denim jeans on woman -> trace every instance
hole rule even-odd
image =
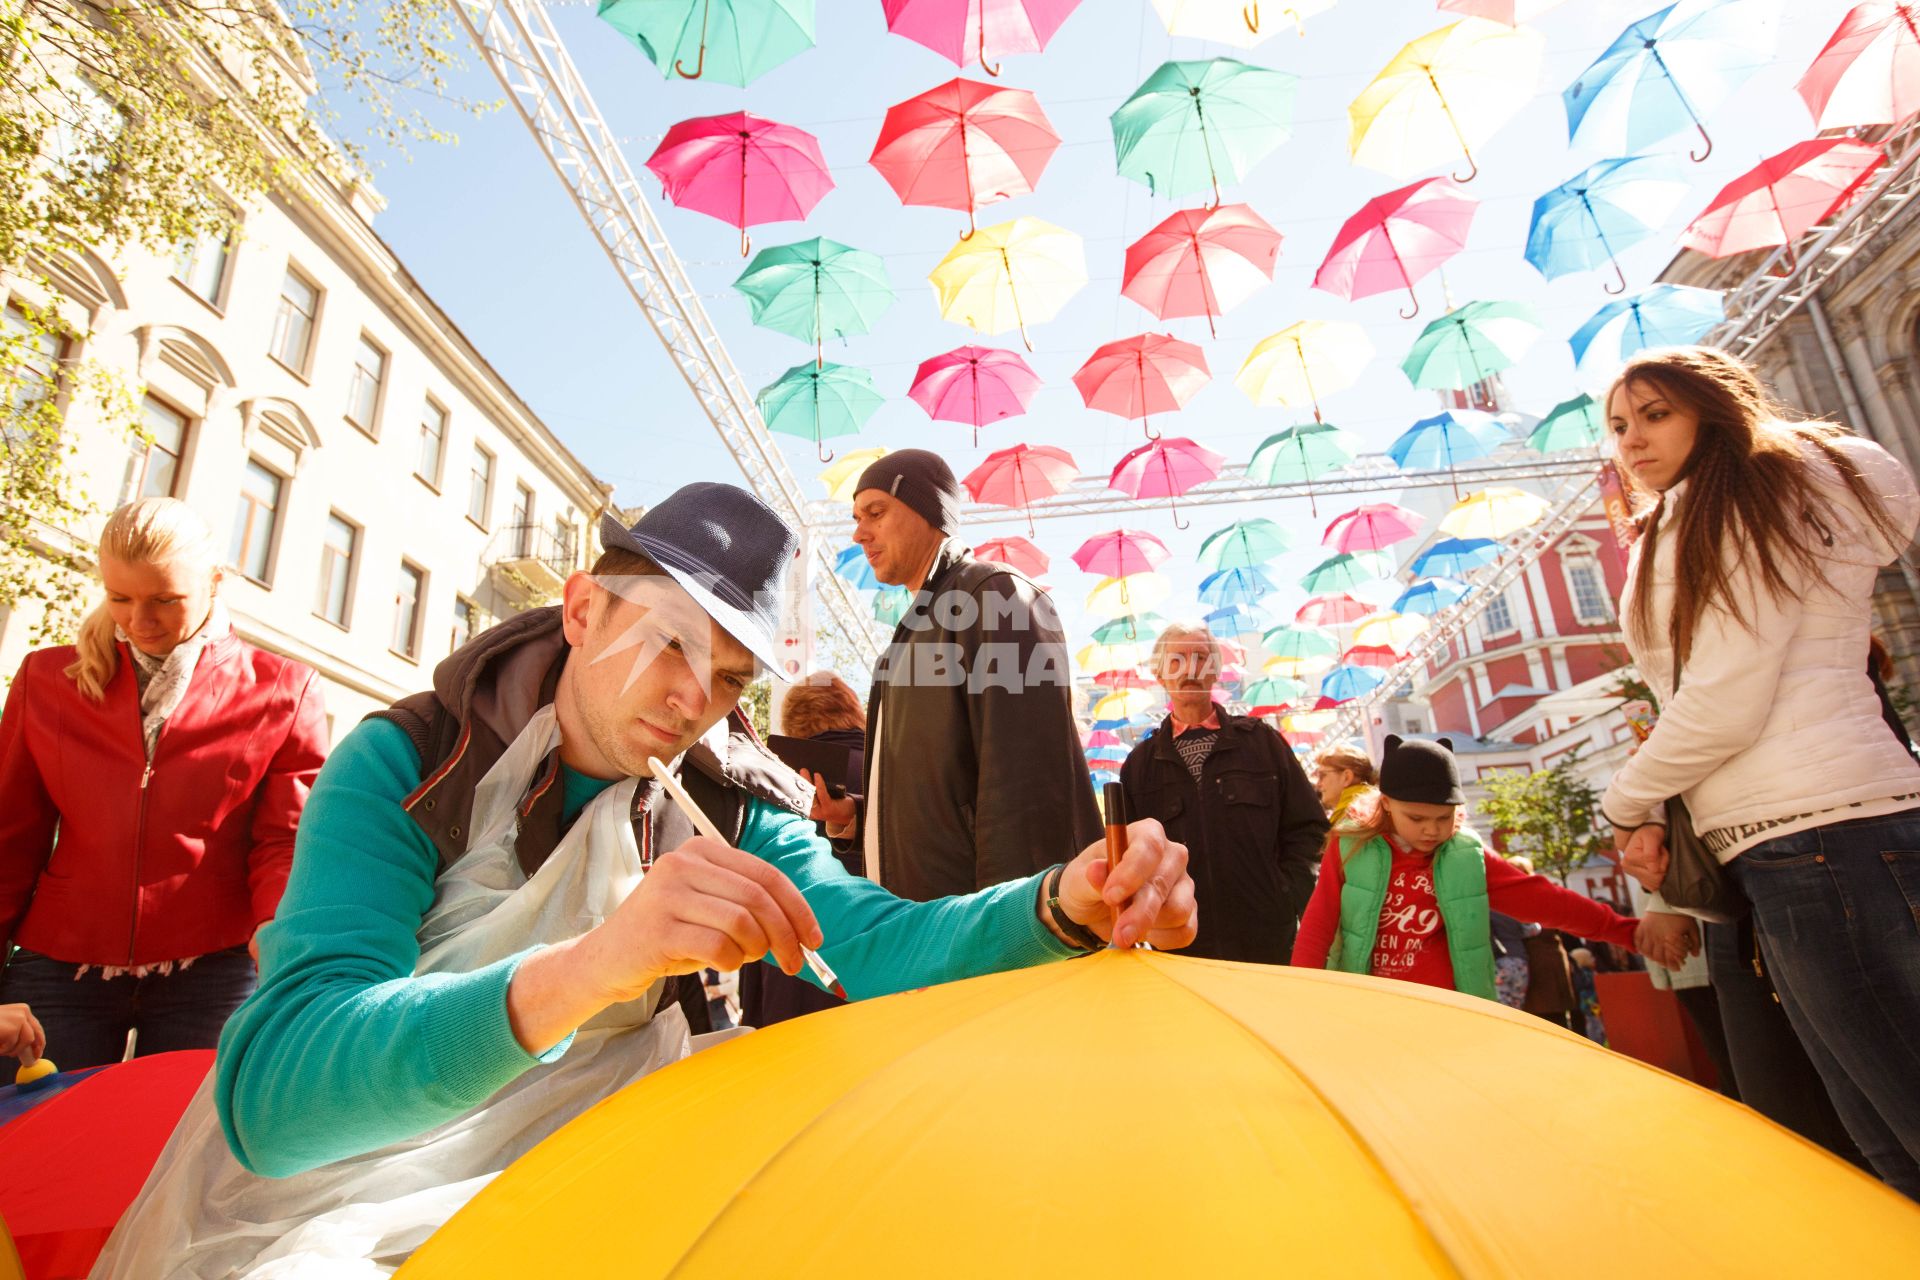
[[[46,1056],[64,1070],[117,1062],[125,1055],[128,1031],[136,1031],[135,1054],[140,1057],[174,1050],[216,1047],[223,1025],[256,986],[256,969],[245,947],[238,947],[201,956],[186,967],[136,978],[123,974],[104,979],[96,968],[76,979],[78,966],[19,948],[0,975],[0,1003],[27,1003],[46,1032]]]
[[[1861,1152],[1890,1186],[1920,1201],[1920,808],[1897,814],[1838,823],[1762,842],[1729,864],[1740,887],[1751,901],[1764,959],[1786,1012]]]

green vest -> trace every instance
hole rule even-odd
[[[1446,931],[1456,991],[1497,1000],[1484,858],[1481,844],[1472,836],[1460,832],[1437,848],[1432,863],[1436,900]],[[1344,882],[1341,894],[1339,927],[1325,967],[1330,970],[1368,974],[1391,873],[1392,852],[1384,838],[1375,835],[1355,850],[1353,838],[1341,840]]]

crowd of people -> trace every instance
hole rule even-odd
[[[114,513],[99,544],[105,598],[74,646],[32,653],[11,685],[0,730],[0,1052],[77,1067],[217,1043],[215,1068],[104,1254],[97,1275],[240,1275],[339,1230],[366,1259],[399,1259],[500,1168],[609,1091],[688,1053],[699,1033],[776,1022],[876,994],[1140,944],[1228,961],[1308,967],[1445,988],[1532,1013],[1605,1043],[1595,972],[1645,961],[1698,1026],[1728,1092],[1920,1198],[1920,769],[1867,673],[1872,582],[1910,543],[1920,512],[1913,478],[1880,448],[1826,424],[1789,421],[1740,361],[1692,347],[1632,361],[1603,402],[1641,524],[1621,605],[1628,647],[1660,715],[1602,801],[1620,862],[1645,890],[1633,915],[1553,883],[1476,833],[1450,740],[1386,738],[1378,759],[1352,743],[1323,749],[1308,768],[1276,728],[1215,701],[1221,649],[1203,626],[1170,625],[1151,649],[1168,713],[1127,757],[1103,823],[1081,748],[1065,635],[1044,590],[959,539],[960,484],[937,454],[903,449],[876,461],[855,485],[854,536],[880,581],[914,593],[866,695],[826,672],[784,691],[776,739],[761,740],[739,709],[742,691],[775,663],[775,610],[795,535],[753,496],[725,484],[686,485],[630,526],[606,518],[599,562],[566,582],[561,603],[501,622],[440,664],[432,687],[353,727],[325,759],[326,724],[312,670],[241,642],[220,605],[212,536],[183,503],[151,498]],[[1672,866],[1695,845],[1708,851],[1741,918],[1707,925],[1661,897]],[[1125,822],[1124,853],[1110,856],[1103,827]]]

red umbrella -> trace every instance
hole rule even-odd
[[[1413,284],[1464,248],[1477,203],[1445,177],[1424,180],[1373,199],[1344,223],[1315,276],[1312,286],[1350,300],[1404,288],[1414,298],[1413,310],[1399,313],[1409,319],[1420,311]]]
[[[1075,9],[1080,0],[881,0],[888,31],[906,37],[963,66],[977,57],[985,73],[997,77],[1000,68],[988,65],[988,56],[1042,51],[1056,30]]]
[[[974,548],[974,554],[978,559],[1005,564],[1032,579],[1046,574],[1050,566],[1050,558],[1025,537],[1009,536],[986,541]]]
[[[964,210],[969,213],[968,237],[974,233],[974,212],[983,205],[1032,192],[1060,140],[1032,92],[958,79],[889,108],[870,159],[904,204]]]
[[[1091,677],[1090,684],[1109,690],[1132,688],[1137,689],[1151,689],[1157,687],[1157,682],[1137,669],[1104,671]],[[1100,739],[1103,735],[1119,740],[1109,732],[1103,730],[1094,732],[1093,738]],[[1109,745],[1098,741],[1091,741],[1088,746]]]
[[[0,1128],[0,1212],[28,1277],[87,1275],[115,1224],[146,1181],[159,1154],[209,1070],[215,1054],[209,1049],[149,1055],[103,1068]]]
[[[1314,596],[1309,599],[1296,611],[1296,621],[1315,626],[1338,626],[1354,622],[1377,611],[1376,607],[1344,594]]]
[[[1079,474],[1077,465],[1066,451],[1056,447],[1019,444],[992,454],[962,480],[975,501],[1020,509],[1027,512],[1030,535],[1034,532],[1030,506],[1033,499],[1052,495],[1065,489]]]
[[[1324,545],[1341,552],[1376,551],[1414,536],[1425,522],[1423,517],[1413,511],[1388,503],[1364,504],[1334,518],[1327,527],[1322,540]]]
[[[1214,317],[1225,313],[1270,282],[1282,236],[1245,203],[1176,212],[1127,248],[1122,292],[1161,319],[1205,315],[1212,333]]]
[[[1821,131],[1853,126],[1900,123],[1920,110],[1920,6],[1906,4],[1866,3],[1851,9],[1796,86]]]
[[[1180,520],[1173,499],[1199,484],[1217,477],[1226,459],[1187,438],[1161,438],[1135,449],[1120,460],[1110,475],[1110,487],[1137,499],[1168,497],[1176,528],[1188,528],[1188,523]]]
[[[1387,669],[1393,667],[1399,659],[1399,655],[1389,646],[1379,645],[1356,645],[1347,649],[1340,659],[1340,664]]]
[[[1094,352],[1072,377],[1087,407],[1142,421],[1149,441],[1159,437],[1147,424],[1149,414],[1178,411],[1211,377],[1201,348],[1165,335],[1145,334],[1104,344]]]
[[[1715,259],[1755,249],[1786,245],[1845,206],[1887,158],[1880,147],[1841,137],[1826,137],[1803,142],[1767,159],[1723,188],[1706,210],[1681,234],[1681,243]]]
[[[972,425],[976,446],[981,425],[1023,414],[1042,381],[1019,355],[1012,351],[968,345],[921,362],[908,395],[934,419]]]
[[[742,112],[686,120],[673,125],[646,164],[662,182],[667,196],[675,205],[705,213],[741,228],[742,257],[750,248],[746,227],[774,221],[803,220],[834,185],[816,139],[806,131]]]

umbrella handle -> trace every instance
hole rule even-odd
[[[835,455],[834,451],[825,447],[824,442],[817,439],[816,444],[817,455],[821,463],[827,463],[832,461]]]
[[[1610,259],[1615,270],[1618,284],[1617,288],[1612,284],[1603,285],[1603,291],[1611,295],[1618,295],[1627,291],[1628,283],[1616,258]]]
[[[987,62],[985,38],[986,13],[982,8],[979,31],[978,52],[980,65],[983,72],[991,77],[997,78],[1002,74],[999,66],[989,66]]]
[[[1464,183],[1472,181],[1479,173],[1477,164],[1470,152],[1462,151],[1469,163],[1469,171],[1464,177],[1458,174],[1450,175],[1456,183]]]
[[[750,252],[750,237],[748,232],[744,226],[741,228],[741,254],[742,258],[746,258]]]
[[[1142,420],[1143,428],[1147,441],[1152,442],[1157,441],[1163,438],[1162,433],[1157,432],[1151,427],[1149,418],[1143,416]]]
[[[1259,30],[1259,6],[1257,2],[1248,6],[1244,6],[1242,12],[1243,20],[1251,33],[1258,34]]]
[[[1695,154],[1690,150],[1688,154],[1690,160],[1696,163],[1704,162],[1712,153],[1714,146],[1713,140],[1702,124],[1696,123],[1696,128],[1706,145],[1705,151]]]
[[[695,69],[691,73],[685,70],[682,60],[676,58],[673,71],[684,79],[693,80],[700,79],[704,71],[704,58],[708,23],[710,16],[711,0],[706,0],[703,9],[702,32]]]
[[[1420,313],[1420,304],[1416,293],[1410,288],[1409,295],[1413,302],[1412,310],[1402,310],[1398,312],[1401,319],[1412,319]]]

